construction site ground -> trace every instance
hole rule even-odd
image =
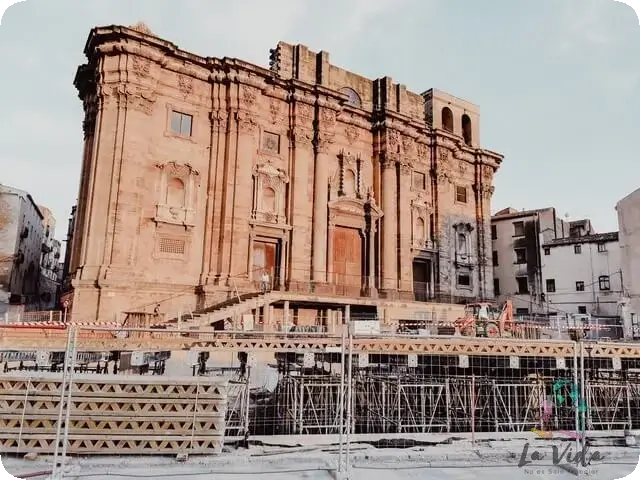
[[[638,468],[640,449],[618,446],[625,442],[620,431],[590,433],[590,452],[597,451],[607,457],[586,467],[553,463],[552,447],[556,445],[562,450],[569,445],[575,450],[574,441],[557,439],[544,440],[529,432],[514,434],[477,434],[473,444],[470,435],[433,434],[404,436],[387,435],[381,436],[368,435],[366,440],[357,436],[351,437],[351,480],[433,479],[468,480],[479,478],[506,480],[566,478],[595,478],[599,480],[611,480],[624,478]],[[296,479],[325,480],[336,478],[335,470],[338,462],[337,437],[288,436],[282,437],[254,438],[248,449],[228,446],[222,455],[214,457],[192,457],[181,463],[170,457],[124,457],[76,458],[68,459],[65,478],[81,480],[90,478],[94,480],[118,478],[188,479],[292,480]],[[52,459],[45,457],[29,460],[3,456],[2,462],[8,472],[18,477],[50,469]],[[526,442],[533,449],[544,454],[544,459],[522,467],[518,465]],[[411,448],[393,448],[394,442],[415,443]],[[379,448],[379,441],[385,439],[390,448]]]

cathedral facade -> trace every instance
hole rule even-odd
[[[65,299],[77,319],[110,319],[118,312],[162,302],[199,305],[213,304],[224,292],[252,290],[266,271],[273,288],[302,294],[430,301],[493,296],[490,225],[491,182],[503,156],[480,147],[480,110],[471,103],[434,89],[416,95],[388,77],[371,80],[332,65],[326,52],[311,52],[307,47],[280,42],[272,51],[269,69],[235,59],[204,57],[186,52],[153,34],[144,24],[127,27],[97,27],[91,31],[85,49],[87,64],[80,66],[74,81],[84,106],[84,152],[69,270],[72,280]]]

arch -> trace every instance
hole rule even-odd
[[[444,129],[450,132],[453,132],[453,114],[450,108],[448,107],[443,107],[441,113],[441,117],[442,125],[443,129]]]
[[[184,182],[180,179],[176,177],[171,177],[167,183],[167,187],[166,204],[171,207],[180,208],[184,208],[185,204],[185,186]]]
[[[263,201],[263,210],[265,213],[276,214],[276,191],[270,187],[266,187],[263,191],[262,199]]]
[[[357,92],[349,87],[345,87],[340,90],[340,92],[345,94],[348,95],[349,99],[347,100],[347,104],[356,107],[361,108],[362,104],[361,99]]]
[[[417,217],[415,225],[415,238],[420,242],[424,242],[426,239],[426,225],[424,219],[421,217]]]
[[[343,190],[346,195],[354,195],[356,192],[356,176],[353,170],[349,169],[345,169],[344,175],[343,186]]]
[[[463,137],[465,143],[469,145],[472,143],[472,126],[470,117],[466,114],[463,114],[461,118],[462,129],[462,133]]]
[[[467,240],[467,236],[463,233],[458,233],[457,238],[457,248],[459,255],[465,256],[468,255]]]

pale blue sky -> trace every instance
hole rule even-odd
[[[481,140],[484,147],[506,155],[498,176],[492,209],[556,207],[560,215],[591,218],[599,231],[617,230],[615,202],[640,186],[640,161],[637,148],[640,105],[640,26],[633,8],[612,0],[349,0],[316,2],[301,0],[244,1],[192,0],[170,1],[156,0],[28,0],[10,7],[1,20],[0,39],[2,129],[0,133],[0,181],[29,191],[41,203],[51,208],[58,219],[57,237],[64,237],[68,215],[77,195],[82,143],[82,106],[71,83],[77,66],[84,61],[82,52],[88,32],[94,25],[131,24],[143,20],[156,34],[202,56],[235,57],[266,66],[269,50],[280,40],[308,45],[312,50],[327,50],[333,63],[372,78],[388,75],[417,93],[435,87],[471,101],[481,107]]]

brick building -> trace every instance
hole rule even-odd
[[[272,51],[269,69],[231,58],[203,57],[180,50],[175,44],[157,37],[143,23],[130,27],[100,27],[92,29],[85,47],[87,64],[80,66],[74,81],[85,109],[85,146],[70,262],[73,310],[80,317],[112,318],[114,312],[154,303],[182,292],[197,305],[213,304],[233,287],[246,292],[266,269],[275,289],[369,298],[431,300],[441,297],[494,297],[491,262],[490,209],[493,176],[503,157],[480,147],[480,114],[477,106],[435,89],[417,95],[388,77],[371,80],[332,65],[326,52],[314,53],[304,46],[280,42]]]

